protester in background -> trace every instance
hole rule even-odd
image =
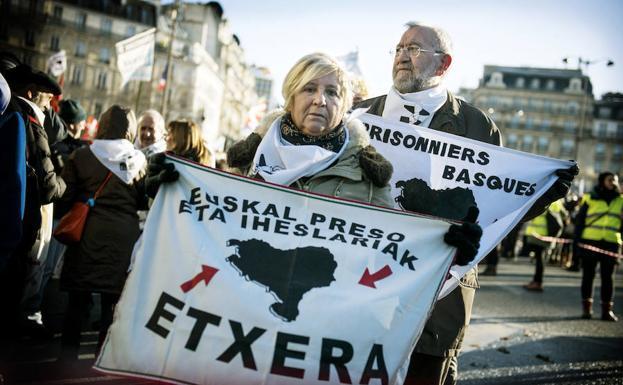
[[[500,133],[495,124],[481,111],[456,97],[445,88],[443,80],[452,62],[452,47],[448,34],[441,29],[416,23],[408,23],[407,28],[395,48],[392,73],[393,85],[388,94],[358,103],[355,108],[367,107],[369,113],[394,121],[406,121],[410,123],[496,145],[501,145]],[[465,332],[470,320],[475,289],[478,285],[476,269],[472,269],[462,278],[459,286],[437,303],[413,352],[405,384],[456,384],[457,359]],[[535,217],[551,202],[565,195],[577,170],[560,170],[561,176],[551,189],[536,203],[527,218]]]
[[[543,279],[544,263],[552,249],[553,244],[551,240],[543,239],[543,237],[559,237],[563,229],[566,212],[563,206],[562,200],[558,200],[550,205],[545,212],[528,222],[526,229],[526,240],[527,244],[525,249],[528,254],[534,253],[535,259],[535,272],[531,282],[522,286],[525,290],[543,292]]]
[[[20,304],[24,292],[39,285],[40,266],[44,263],[51,234],[53,209],[51,203],[62,195],[65,190],[65,182],[54,172],[48,140],[44,127],[46,116],[44,111],[50,108],[50,101],[53,96],[61,94],[61,89],[57,83],[43,72],[34,70],[28,65],[16,63],[10,69],[1,68],[13,95],[6,112],[20,113],[25,125],[26,150],[24,155],[26,160],[26,187],[21,239],[9,260],[9,264],[0,280],[8,282],[9,290],[1,293],[8,303],[3,298],[1,306],[8,316],[2,318],[1,333],[11,333],[15,336],[20,334],[18,323],[25,333],[35,336],[42,334],[48,335],[39,323],[25,321]]]
[[[355,77],[352,81],[353,86],[353,96],[352,100],[354,105],[364,100],[369,96],[367,87],[366,83],[364,79],[359,77]]]
[[[175,154],[206,166],[215,167],[215,160],[206,145],[202,136],[201,128],[195,122],[184,120],[177,120],[169,123],[167,127],[167,131],[165,136],[167,145],[166,150]]]
[[[73,151],[89,144],[79,138],[85,126],[86,113],[78,101],[67,99],[60,102],[58,115],[62,120],[61,124],[66,127],[67,135],[64,139],[55,143],[51,146],[52,156],[56,174],[60,175],[67,159]],[[45,316],[41,312],[41,306],[46,286],[65,250],[65,246],[52,237],[49,244],[45,261],[37,267],[37,273],[28,289],[24,294],[22,302],[23,310],[28,320],[41,326],[45,325],[44,320]],[[54,205],[53,216],[53,230],[60,220],[71,208],[72,202],[56,201]]]
[[[138,120],[138,134],[136,142],[137,147],[148,157],[156,153],[165,151],[166,147],[166,143],[164,139],[165,131],[165,121],[161,114],[155,110],[151,109],[142,113]]]
[[[497,267],[499,260],[499,256],[498,247],[496,246],[489,252],[485,258],[486,268],[481,274],[487,276],[493,276],[497,275]]]
[[[103,186],[99,196],[90,210],[80,242],[67,246],[61,277],[61,289],[68,291],[68,305],[62,331],[62,359],[77,359],[80,340],[82,319],[89,305],[92,292],[101,294],[101,316],[98,343],[98,350],[104,340],[108,329],[112,321],[113,309],[118,300],[125,281],[133,247],[140,233],[136,211],[147,206],[144,191],[144,167],[146,162],[143,153],[133,147],[137,131],[134,113],[129,109],[115,105],[102,114],[96,139],[91,146],[77,149],[68,159],[62,174],[69,186],[63,199],[70,202],[92,198],[97,190]]]
[[[603,172],[598,177],[598,184],[591,193],[584,195],[581,206],[576,218],[575,239],[574,249],[581,253],[582,267],[582,280],[581,289],[583,308],[582,318],[587,319],[592,318],[593,284],[597,264],[600,264],[601,289],[600,293],[602,310],[601,320],[617,321],[618,317],[613,313],[614,283],[615,268],[618,263],[617,258],[597,251],[581,247],[577,243],[588,245],[607,252],[618,253],[623,242],[621,236],[623,212],[623,197],[620,192],[617,176],[611,172]]]

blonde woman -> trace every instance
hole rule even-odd
[[[192,121],[184,120],[177,120],[169,123],[167,127],[166,138],[167,150],[175,154],[193,161],[207,166],[214,167],[215,165],[214,157],[212,156],[203,139],[200,127]]]

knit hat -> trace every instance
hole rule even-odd
[[[78,101],[70,99],[65,99],[67,100],[62,100],[59,104],[59,116],[68,124],[75,124],[81,121],[86,120],[86,113]]]

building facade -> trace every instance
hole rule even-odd
[[[505,147],[561,159],[576,159],[581,170],[575,187],[582,192],[594,181],[598,172],[594,165],[595,141],[593,133],[593,116],[594,100],[590,79],[579,70],[497,66],[487,65],[477,88],[469,93],[472,103],[479,108],[487,112],[501,129]]]
[[[71,0],[34,0],[30,1],[0,0],[1,17],[0,28],[0,50],[7,50],[15,54],[24,62],[38,69],[45,70],[47,59],[56,52],[65,50],[67,57],[67,69],[64,74],[63,94],[64,98],[78,99],[90,115],[98,116],[105,109],[116,103],[134,107],[136,100],[136,85],[130,84],[121,90],[121,77],[116,68],[115,51],[115,43],[128,37],[156,26],[158,9],[156,5],[146,1],[130,0],[123,2],[100,0],[87,1]]]
[[[595,172],[598,173],[605,171],[616,173],[619,177],[623,177],[623,93],[605,93],[600,100],[595,101],[593,127],[593,136],[595,140],[594,157],[593,161]]]

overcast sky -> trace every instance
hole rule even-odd
[[[361,66],[372,96],[386,93],[391,83],[391,71],[392,59],[388,52],[398,41],[404,29],[404,23],[411,20],[436,25],[447,30],[453,39],[454,47],[453,63],[447,78],[447,85],[452,91],[462,87],[476,87],[486,64],[556,68],[565,68],[561,58],[568,56],[572,57],[567,68],[577,68],[577,56],[591,60],[613,59],[615,66],[607,67],[604,61],[587,66],[596,97],[607,91],[623,92],[623,0],[531,0],[517,1],[495,0],[437,0],[433,1],[375,0],[346,1],[332,0],[301,1],[295,0],[264,0],[258,1],[220,0],[232,30],[240,38],[248,63],[269,67],[275,79],[274,96],[281,100],[281,83],[288,70],[300,56],[316,51],[322,51],[338,56],[358,48]]]

